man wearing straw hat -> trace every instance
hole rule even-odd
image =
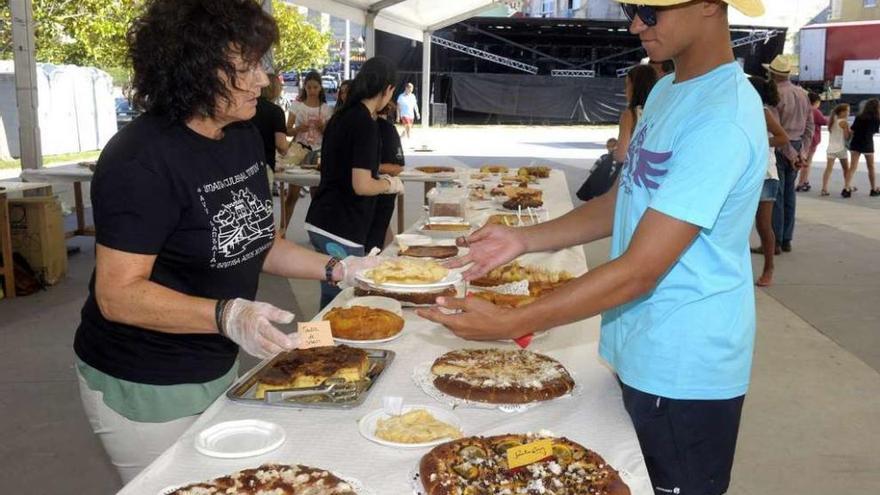
[[[814,123],[812,110],[807,91],[791,83],[790,76],[792,69],[790,63],[779,54],[770,64],[763,64],[769,75],[776,83],[779,95],[779,103],[776,108],[780,118],[780,122],[791,142],[784,147],[776,150],[776,159],[777,169],[781,183],[774,203],[772,224],[777,244],[775,253],[790,252],[794,229],[796,205],[795,185],[799,168],[811,166],[807,161],[814,131]]]
[[[623,403],[633,422],[656,494],[715,495],[727,492],[742,408],[749,381],[755,330],[754,292],[748,241],[768,161],[767,133],[761,101],[735,60],[729,36],[728,5],[754,17],[765,12],[760,0],[639,0],[639,4],[619,0],[650,59],[675,61],[676,72],[655,84],[633,136],[621,174],[612,190],[555,220],[528,227],[487,226],[458,242],[471,250],[451,265],[470,265],[464,276],[472,280],[524,253],[556,250],[612,236],[611,260],[522,308],[501,309],[479,298],[438,299],[439,306],[460,311],[451,315],[432,307],[418,314],[443,324],[463,338],[482,340],[514,338],[603,313],[599,352],[617,374],[621,384]]]

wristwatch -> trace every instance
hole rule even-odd
[[[333,280],[333,276],[334,268],[341,262],[340,258],[332,256],[328,261],[325,266],[325,276],[324,281],[330,285],[334,287],[338,287],[338,283]]]

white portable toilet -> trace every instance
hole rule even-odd
[[[101,70],[93,68],[87,68],[91,75],[93,82],[93,96],[95,104],[95,125],[97,136],[96,149],[102,149],[110,139],[117,132],[116,111],[116,107],[113,82],[112,77],[107,73]]]
[[[40,121],[43,155],[49,155],[67,153],[75,153],[81,151],[80,144],[76,99],[76,76],[67,66],[56,66],[52,64],[38,64],[38,68],[42,67],[49,81],[49,114],[47,119],[43,119],[42,112]]]

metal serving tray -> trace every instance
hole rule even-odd
[[[226,396],[231,400],[242,403],[257,405],[298,408],[343,409],[350,409],[360,406],[365,400],[370,391],[394,359],[395,353],[389,350],[364,348],[369,360],[369,369],[364,380],[357,382],[356,387],[356,393],[349,398],[334,401],[327,395],[319,393],[311,395],[293,397],[280,400],[270,400],[269,393],[265,399],[255,399],[256,385],[260,374],[266,369],[270,368],[275,362],[283,357],[284,353],[280,354],[263,365],[255,367],[241,378],[227,391]],[[294,392],[301,389],[289,389]],[[271,394],[278,397],[283,394]]]

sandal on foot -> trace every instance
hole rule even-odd
[[[823,190],[820,192],[820,196],[830,196],[830,194],[827,190]]]

